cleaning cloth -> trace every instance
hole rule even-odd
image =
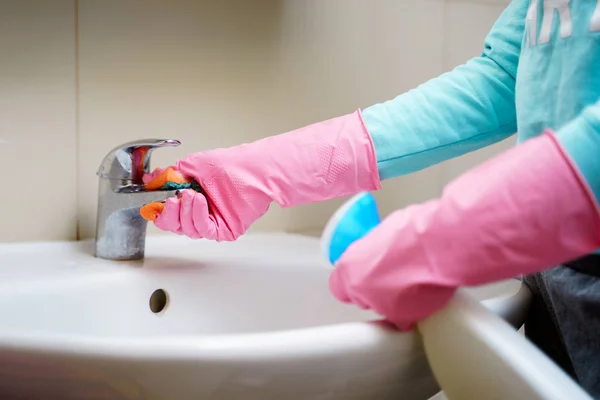
[[[201,193],[203,192],[200,186],[195,180],[186,177],[178,171],[171,167],[163,169],[157,168],[154,172],[145,177],[145,182],[144,186],[146,190],[163,190],[167,191],[172,190],[177,190],[192,189]],[[163,201],[158,201],[156,202],[149,203],[141,207],[140,214],[143,218],[149,221],[154,221],[160,215],[164,208],[165,202]]]

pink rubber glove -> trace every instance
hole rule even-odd
[[[402,330],[411,329],[414,323],[430,315],[445,305],[458,287],[482,284],[540,271],[590,253],[600,247],[600,214],[592,193],[550,132],[520,145],[465,174],[449,184],[440,199],[409,207],[394,213],[363,237],[350,245],[340,258],[330,278],[330,289],[337,299],[376,311]]]
[[[273,201],[284,207],[326,200],[380,188],[376,158],[371,138],[363,123],[360,111],[315,124],[283,134],[266,138],[249,144],[192,154],[173,166],[184,175],[195,179],[205,191],[206,196],[191,190],[184,190],[179,198],[168,199],[162,212],[154,222],[157,228],[195,238],[206,238],[219,241],[233,241],[245,232],[249,226],[266,212]],[[144,182],[149,182],[157,173],[144,177]]]

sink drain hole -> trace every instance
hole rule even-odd
[[[159,313],[165,309],[168,303],[168,296],[166,292],[162,289],[156,289],[152,294],[150,298],[149,304],[150,308],[153,313]]]

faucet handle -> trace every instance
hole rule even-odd
[[[153,150],[157,148],[179,146],[182,142],[172,139],[143,139],[125,143],[114,148],[105,156],[97,172],[97,175],[105,178],[126,181],[132,184],[143,184],[142,178],[144,174],[150,172],[150,157]]]

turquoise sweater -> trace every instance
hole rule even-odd
[[[519,142],[540,134],[547,128],[557,131],[559,139],[579,168],[598,200],[600,196],[600,75],[600,3],[595,0],[553,1],[560,6],[545,5],[543,0],[513,0],[500,17],[486,39],[483,53],[465,64],[392,100],[366,108],[363,112],[365,123],[373,139],[381,178],[385,179],[413,172],[494,143],[517,133]]]

